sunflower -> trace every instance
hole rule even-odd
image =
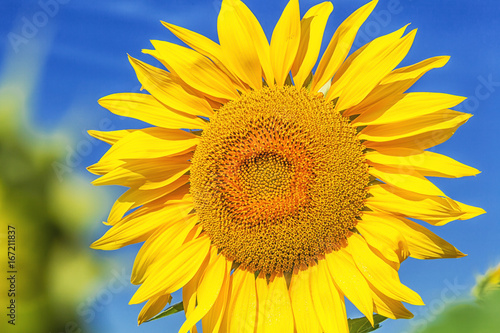
[[[88,170],[100,176],[94,185],[122,185],[130,188],[113,205],[106,224],[112,227],[91,247],[109,251],[144,241],[133,266],[131,282],[140,286],[131,300],[132,305],[147,301],[139,316],[139,324],[159,313],[171,299],[171,293],[181,289],[186,320],[179,332],[196,331],[195,323],[202,321],[203,332],[348,332],[345,298],[349,299],[373,324],[373,312],[393,319],[413,317],[401,302],[423,305],[420,296],[400,282],[398,275],[399,264],[409,256],[420,259],[464,257],[460,251],[413,220],[420,220],[436,226],[481,215],[485,211],[450,199],[426,177],[458,177],[476,175],[479,171],[427,149],[447,140],[471,115],[451,110],[465,98],[441,93],[405,92],[430,69],[443,67],[450,57],[434,57],[406,67],[396,68],[410,49],[416,30],[405,34],[406,27],[376,39],[349,55],[356,33],[377,4],[374,0],[357,10],[339,26],[316,67],[326,22],[333,8],[330,1],[315,5],[301,19],[298,0],[289,1],[273,32],[270,44],[254,14],[239,0],[223,0],[217,24],[219,44],[197,33],[166,23],[162,23],[189,47],[163,41],[152,41],[154,49],[143,52],[156,58],[167,70],[128,57],[146,93],[119,93],[102,98],[98,103],[115,114],[135,118],[154,126],[150,128],[89,133],[113,146]]]

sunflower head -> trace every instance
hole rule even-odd
[[[147,302],[139,316],[139,324],[153,317],[172,301],[172,293],[182,288],[182,302],[171,309],[183,308],[187,318],[180,332],[195,331],[195,324],[201,320],[204,332],[347,332],[346,297],[374,324],[373,312],[392,318],[412,318],[402,303],[423,304],[419,296],[399,281],[398,267],[409,256],[420,259],[462,257],[463,253],[413,220],[418,220],[437,226],[474,217],[485,211],[450,199],[426,177],[458,177],[478,174],[477,170],[427,149],[447,140],[471,115],[451,110],[465,98],[441,93],[406,92],[426,71],[444,66],[449,57],[434,57],[406,67],[396,68],[409,51],[417,31],[405,33],[406,27],[378,38],[349,54],[357,31],[378,3],[373,0],[344,20],[318,61],[325,25],[333,7],[328,1],[312,7],[301,17],[298,0],[290,0],[275,28],[270,43],[252,12],[239,0],[223,0],[217,24],[219,43],[181,27],[163,24],[189,47],[153,40],[154,50],[144,50],[165,65],[162,70],[130,57],[138,78],[147,93],[122,93],[104,97],[99,103],[114,113],[151,123],[152,128],[90,133],[113,146],[89,171],[101,176],[94,184],[116,184],[130,187],[113,205],[107,223],[112,228],[91,246],[100,249],[114,249],[144,241],[133,267],[132,282],[141,285],[130,303]]]
[[[269,274],[279,272],[292,272],[295,266],[305,265],[328,252],[340,249],[354,228],[364,206],[369,176],[363,153],[364,148],[356,136],[356,129],[351,126],[346,118],[336,112],[333,103],[328,103],[321,97],[311,95],[305,88],[299,89],[293,86],[280,87],[265,87],[260,90],[245,93],[236,101],[231,101],[221,107],[205,129],[192,160],[191,179],[191,192],[201,225],[224,256],[253,271],[261,271]]]

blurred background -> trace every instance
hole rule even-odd
[[[99,159],[109,146],[86,135],[87,130],[109,130],[146,127],[144,123],[112,115],[96,104],[99,98],[112,93],[138,91],[140,86],[126,57],[127,53],[144,61],[156,64],[151,58],[141,53],[141,49],[150,48],[150,38],[178,42],[161,24],[160,19],[185,27],[217,40],[216,21],[221,1],[183,0],[111,1],[79,0],[2,0],[0,7],[0,238],[2,253],[6,253],[8,224],[16,228],[16,326],[8,325],[5,313],[9,303],[6,255],[0,262],[2,268],[0,298],[2,332],[176,332],[185,318],[181,313],[137,327],[137,317],[142,305],[127,305],[136,288],[128,282],[138,245],[112,252],[93,251],[90,244],[108,229],[102,224],[114,200],[125,190],[117,187],[97,188],[88,184],[95,178],[84,169]],[[500,308],[499,293],[494,291],[500,273],[484,273],[500,262],[498,242],[500,231],[498,152],[497,140],[500,97],[500,7],[496,0],[468,1],[444,1],[380,0],[376,10],[358,33],[355,49],[374,38],[393,31],[410,22],[410,28],[419,28],[414,46],[401,66],[412,64],[432,56],[451,55],[448,66],[428,73],[411,90],[452,93],[469,97],[457,110],[475,114],[451,139],[433,149],[482,170],[478,176],[459,179],[435,179],[436,183],[451,197],[462,202],[484,208],[489,213],[467,221],[457,221],[446,226],[429,228],[469,255],[463,259],[426,261],[408,259],[400,269],[401,281],[418,292],[426,303],[425,307],[408,307],[416,316],[411,320],[385,321],[379,332],[397,333],[428,332],[491,332],[500,319],[491,310]],[[247,0],[247,4],[260,21],[269,39],[287,1]],[[332,0],[335,7],[327,27],[323,51],[337,26],[367,0]],[[319,0],[301,0],[302,14]],[[362,315],[349,304],[348,315],[352,318]],[[173,303],[181,300],[180,293],[175,293]],[[472,329],[463,323],[472,323]]]

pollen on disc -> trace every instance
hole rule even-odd
[[[267,87],[260,90],[243,94],[238,100],[229,102],[218,111],[204,131],[192,160],[191,179],[191,192],[196,210],[204,230],[223,255],[246,268],[267,273],[292,271],[296,265],[306,264],[324,254],[337,249],[342,245],[354,227],[364,205],[369,177],[363,153],[364,148],[357,138],[355,128],[334,109],[334,105],[321,98],[310,95],[306,90],[293,87]]]

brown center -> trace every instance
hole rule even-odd
[[[364,205],[369,178],[361,144],[348,120],[335,111],[333,104],[325,102],[323,98],[311,96],[306,90],[293,87],[271,87],[241,95],[240,99],[228,103],[219,110],[202,135],[202,139],[194,154],[191,173],[191,190],[194,200],[194,204],[204,230],[210,237],[214,245],[228,258],[251,270],[267,273],[292,271],[295,265],[306,264],[329,251],[338,249],[350,234]]]

